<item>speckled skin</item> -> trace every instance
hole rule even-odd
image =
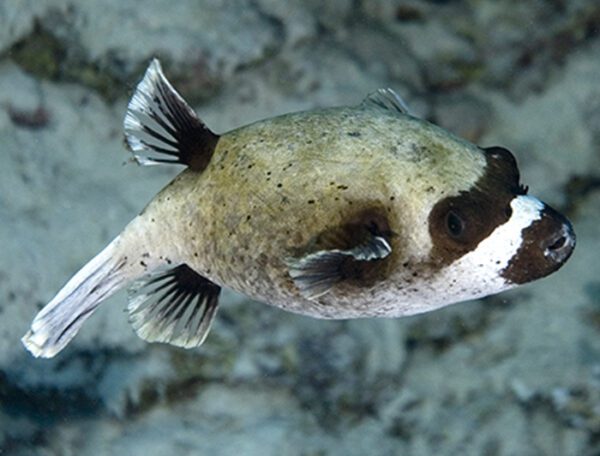
[[[124,231],[121,241],[132,268],[152,268],[168,260],[169,264],[185,263],[210,280],[256,299],[293,312],[324,318],[348,318],[372,316],[399,316],[430,310],[447,302],[432,283],[437,270],[435,258],[428,257],[431,245],[427,219],[433,205],[442,198],[470,188],[484,173],[485,158],[479,148],[427,122],[365,103],[354,108],[338,108],[291,114],[258,122],[222,135],[208,166],[202,173],[186,169],[168,185]],[[283,261],[292,255],[310,252],[311,242],[320,234],[344,224],[366,209],[384,215],[392,232],[392,255],[373,263],[378,269],[368,284],[340,284],[315,301],[300,296]]]

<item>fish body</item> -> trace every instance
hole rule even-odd
[[[216,313],[221,286],[226,286],[252,298],[293,312],[320,318],[398,317],[429,311],[456,302],[488,295],[547,275],[564,264],[575,246],[575,237],[569,221],[537,199],[525,194],[513,154],[500,147],[483,149],[425,121],[409,115],[400,99],[391,90],[380,90],[357,106],[324,109],[290,114],[254,123],[221,135],[212,134],[165,78],[156,59],[150,66],[129,105],[125,126],[127,141],[141,164],[172,162],[188,166],[163,189],[105,250],[82,269],[37,316],[23,342],[34,355],[49,357],[61,350],[102,300],[126,284],[135,283],[129,307],[133,327],[142,338],[191,348],[202,343]]]
[[[405,283],[414,270],[398,266],[405,262],[420,262],[422,254],[431,244],[426,227],[428,213],[442,194],[458,194],[460,187],[455,182],[475,180],[481,175],[484,159],[474,146],[456,139],[442,130],[429,125],[425,133],[421,121],[405,116],[383,115],[376,109],[361,107],[334,109],[288,115],[242,128],[222,136],[210,163],[202,173],[186,170],[151,203],[136,222],[148,229],[153,220],[168,220],[173,233],[170,260],[177,263],[185,263],[214,282],[224,284],[255,299],[300,313],[329,318],[349,318],[363,316],[399,316],[411,313],[411,298],[402,306],[395,292],[376,282]],[[339,226],[370,217],[384,219],[395,236],[390,243],[399,245],[381,266],[380,277],[373,277],[373,287],[358,283],[335,289],[312,301],[300,295],[289,275],[285,260],[296,250],[308,249],[321,233],[334,232]],[[427,147],[438,151],[429,157],[421,150]],[[428,168],[427,177],[415,178],[423,168]],[[413,201],[413,196],[422,195],[417,206]],[[401,241],[407,237],[413,238],[409,244]],[[158,237],[164,228],[157,225]],[[440,148],[446,148],[447,154],[440,153]],[[399,139],[398,130],[406,133]]]

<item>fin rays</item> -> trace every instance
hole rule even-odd
[[[398,113],[412,115],[410,110],[402,98],[391,88],[381,88],[376,91],[368,95],[362,102],[363,105],[369,105],[385,111]]]
[[[208,333],[217,310],[220,287],[201,276],[185,265],[181,265],[138,284],[137,288],[132,290],[128,307],[131,323],[138,335],[145,340],[152,342],[163,342],[186,348],[196,347],[202,344]]]
[[[299,258],[291,258],[287,260],[288,272],[301,294],[308,299],[315,299],[325,294],[337,283],[344,279],[344,263],[349,260],[360,261],[371,261],[385,258],[393,251],[388,241],[383,236],[373,236],[365,242],[351,249],[343,250],[336,249],[319,251]]]
[[[138,85],[130,101],[124,121],[125,136],[127,143],[133,152],[136,160],[143,165],[152,165],[162,163],[184,164],[195,170],[202,171],[210,159],[219,137],[211,132],[164,76],[159,60],[154,59],[149,66],[142,80]],[[172,158],[155,157],[152,152],[167,155]]]
[[[34,356],[49,358],[54,356],[63,349],[76,334],[82,325],[104,300],[120,288],[129,278],[125,267],[127,262],[119,256],[117,248],[118,237],[79,271],[35,317],[28,332],[22,339],[23,344]]]

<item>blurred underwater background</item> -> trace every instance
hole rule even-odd
[[[318,455],[600,455],[600,12],[600,3],[594,0],[330,0],[178,0],[123,1],[13,0],[0,2],[0,446],[1,455]],[[190,351],[140,341],[127,322],[125,292],[114,297],[94,315],[69,347],[53,360],[34,359],[19,342],[34,315],[81,266],[111,240],[179,170],[174,166],[138,168],[123,145],[122,121],[129,96],[153,56],[160,57],[167,76],[213,130],[223,132],[256,120],[296,110],[356,103],[379,87],[393,87],[416,113],[482,146],[503,145],[514,152],[531,193],[567,213],[574,225],[579,245],[566,267],[544,280],[483,300],[454,305],[429,314],[394,320],[323,321],[298,316],[228,293],[205,345]]]

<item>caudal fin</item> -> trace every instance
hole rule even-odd
[[[51,358],[61,351],[77,333],[83,323],[97,308],[99,304],[123,286],[129,279],[126,269],[126,257],[119,255],[117,249],[119,236],[101,252],[76,273],[49,303],[36,315],[29,330],[22,339],[23,345],[36,357]]]

